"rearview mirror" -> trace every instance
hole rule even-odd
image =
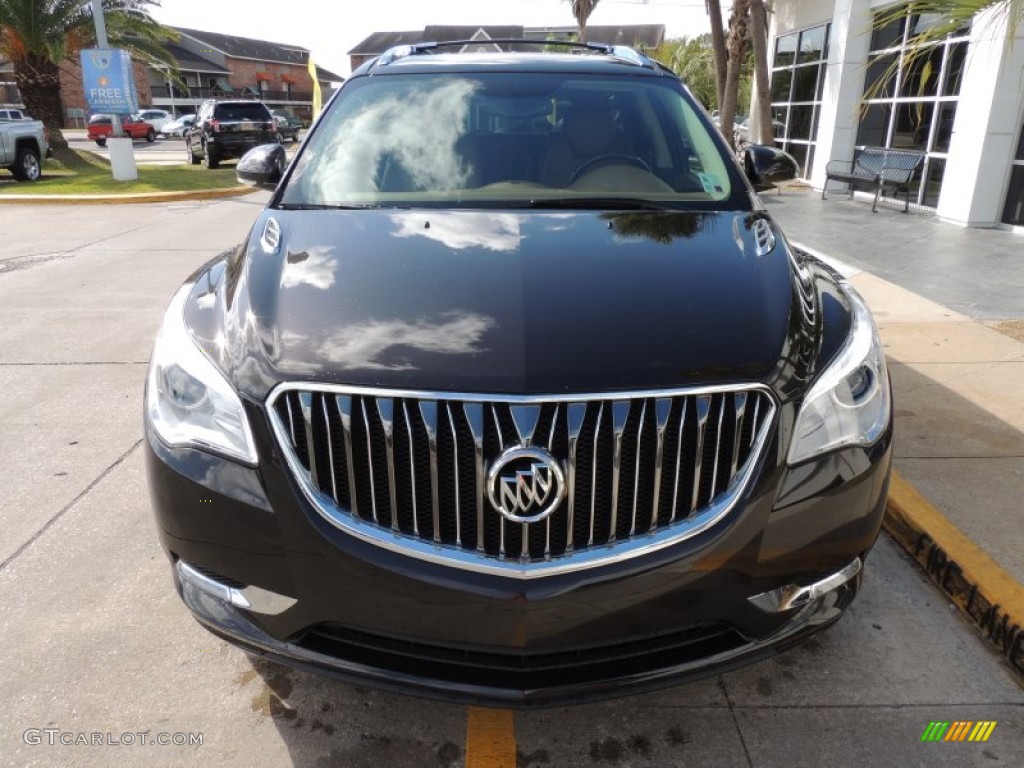
[[[799,166],[796,160],[789,154],[778,148],[761,145],[748,145],[743,151],[743,165],[745,173],[755,189],[759,191],[770,188],[773,184],[794,179],[799,175]]]
[[[280,180],[287,166],[287,158],[285,149],[279,144],[274,143],[257,146],[246,153],[239,161],[236,168],[236,175],[239,182],[250,185],[267,188],[274,188]]]

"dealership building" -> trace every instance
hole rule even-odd
[[[903,60],[908,41],[934,20],[923,16],[879,27],[877,14],[894,6],[891,2],[856,0],[776,0],[770,26],[772,67],[771,98],[777,141],[800,162],[803,176],[816,188],[822,188],[829,160],[850,160],[858,147],[873,146],[916,149],[927,153],[923,168],[915,179],[910,200],[922,209],[933,210],[942,219],[969,227],[1011,227],[1024,233],[1024,27],[1008,45],[1005,14],[983,13],[913,61]],[[895,76],[883,87],[873,87],[881,74],[896,63]]]

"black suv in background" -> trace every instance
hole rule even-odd
[[[173,297],[151,358],[145,409],[146,455],[157,529],[184,603],[210,631],[255,653],[310,669],[430,696],[513,705],[550,704],[651,688],[770,656],[833,623],[851,603],[882,520],[890,469],[892,402],[882,346],[866,304],[838,273],[788,242],[753,189],[797,174],[793,158],[769,147],[747,147],[741,164],[675,74],[629,48],[567,44],[578,52],[459,53],[460,42],[393,49],[355,72],[323,111],[290,164],[280,144],[258,147],[238,163],[239,179],[277,187],[243,243],[202,266]]]
[[[196,166],[202,161],[207,168],[215,169],[223,159],[240,157],[255,146],[277,141],[277,129],[270,111],[261,101],[227,101],[207,100],[200,106],[195,123],[185,134],[189,163]]]

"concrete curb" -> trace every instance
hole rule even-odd
[[[92,204],[123,204],[169,202],[216,199],[246,195],[256,191],[257,187],[245,186],[183,191],[137,193],[117,195],[10,195],[0,194],[0,204],[52,204],[69,205]]]
[[[894,471],[883,525],[892,538],[921,566],[931,581],[937,585],[961,613],[1006,660],[1017,674],[1024,677],[1024,587],[935,508],[911,485]]]

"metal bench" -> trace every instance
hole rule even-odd
[[[891,188],[894,196],[901,191],[905,192],[906,200],[904,212],[909,211],[910,182],[923,163],[926,153],[917,150],[895,149],[880,147],[866,147],[857,151],[852,162],[844,161],[829,161],[826,170],[826,180],[822,190],[822,200],[826,199],[826,192],[829,179],[848,183],[851,198],[856,186],[866,186],[876,190],[871,212],[877,212],[877,205],[880,195],[886,187]]]

